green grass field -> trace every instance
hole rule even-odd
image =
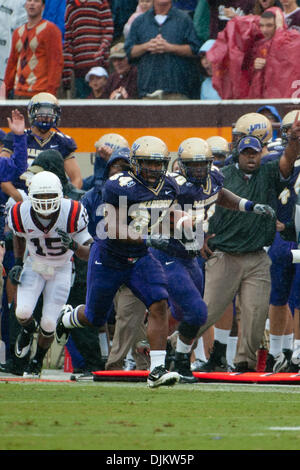
[[[171,388],[150,389],[143,383],[127,384],[117,383],[22,383],[0,382],[0,450],[223,450],[300,450],[300,387],[252,385],[214,384],[181,385]]]

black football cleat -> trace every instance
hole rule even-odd
[[[190,354],[181,353],[176,351],[175,356],[174,371],[178,372],[180,376],[180,383],[197,383],[198,379],[194,376],[192,370],[191,372]]]
[[[65,313],[70,313],[73,309],[74,308],[70,305],[65,305],[61,311],[56,324],[55,337],[58,344],[62,346],[66,344],[69,338],[70,333],[70,329],[66,328],[64,325],[62,320]]]

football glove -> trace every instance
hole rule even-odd
[[[145,245],[148,247],[152,247],[163,251],[167,251],[169,245],[170,239],[166,238],[159,234],[157,235],[151,235],[147,236],[144,240]]]
[[[70,249],[75,252],[78,248],[78,243],[72,239],[71,235],[59,228],[55,229],[61,238],[62,245],[67,249]]]
[[[277,217],[276,216],[276,214],[272,207],[268,205],[260,204],[255,204],[253,207],[253,212],[259,215],[266,216],[273,218]]]
[[[20,277],[22,272],[23,266],[23,262],[20,260],[16,259],[15,262],[15,266],[12,267],[14,268],[11,268],[8,274],[8,276],[14,286],[15,285],[21,284]]]
[[[181,253],[184,257],[192,258],[202,255],[200,254],[201,247],[199,243],[196,239],[195,239],[187,241],[183,241],[177,240],[183,249],[183,251],[178,249],[178,255],[179,257]]]
[[[165,252],[171,256],[177,256],[187,258],[192,258],[200,255],[201,248],[199,243],[196,239],[190,240],[181,240],[173,238],[166,238],[161,235],[154,235],[146,237],[145,242],[146,246],[155,248]]]

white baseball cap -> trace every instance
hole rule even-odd
[[[209,51],[214,44],[216,40],[212,39],[207,40],[201,47],[200,46],[199,53],[203,53],[203,52],[205,53]]]
[[[90,77],[93,75],[98,77],[102,77],[103,76],[108,77],[108,74],[106,70],[102,67],[94,67],[86,74],[85,78],[86,82],[89,82]]]

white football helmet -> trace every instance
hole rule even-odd
[[[34,211],[41,215],[47,216],[59,210],[62,198],[63,198],[63,191],[61,183],[58,177],[54,173],[46,171],[42,171],[34,175],[32,178],[29,186],[28,195],[31,201],[31,204]]]

